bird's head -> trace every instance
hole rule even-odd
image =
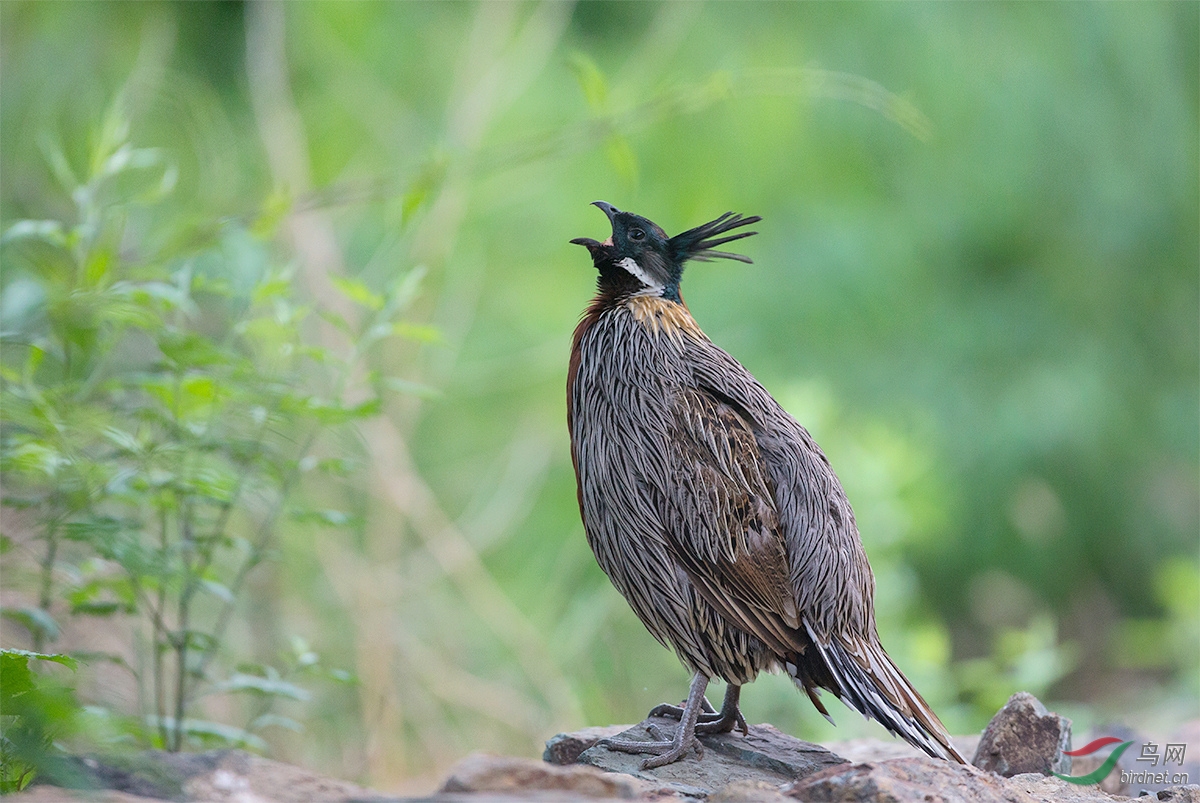
[[[759,215],[746,218],[729,212],[710,222],[671,237],[667,236],[661,227],[644,217],[620,210],[602,200],[593,203],[604,212],[612,223],[612,235],[602,243],[590,238],[577,238],[570,241],[588,249],[599,272],[601,288],[633,294],[653,294],[679,302],[679,284],[685,262],[691,259],[706,261],[717,258],[725,258],[750,263],[750,259],[742,255],[714,250],[716,246],[756,234],[751,231],[720,237],[724,232],[760,221]]]

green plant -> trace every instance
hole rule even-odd
[[[0,795],[23,790],[39,773],[59,782],[70,782],[76,773],[56,747],[54,740],[74,730],[80,710],[70,687],[51,677],[35,673],[28,664],[30,660],[60,664],[74,670],[78,663],[68,656],[7,649],[0,651]]]
[[[294,724],[260,701],[307,696],[266,659],[226,668],[222,650],[250,574],[269,558],[280,522],[292,518],[338,528],[354,521],[351,514],[301,503],[299,492],[345,478],[354,469],[345,444],[353,423],[378,414],[385,390],[414,388],[365,367],[371,348],[383,339],[418,332],[399,320],[421,282],[419,269],[404,273],[381,294],[352,279],[337,280],[336,288],[361,310],[361,325],[302,300],[297,278],[270,237],[280,209],[250,218],[194,221],[167,202],[176,174],[162,152],[132,147],[118,102],[95,136],[86,167],[78,172],[61,152],[48,148],[51,166],[74,206],[70,220],[18,220],[0,238],[5,268],[2,387],[4,416],[0,431],[0,463],[24,548],[38,555],[32,603],[5,610],[5,617],[26,627],[38,652],[57,635],[62,610],[74,617],[128,617],[134,624],[134,649],[107,657],[133,673],[152,743],[176,751],[189,739],[261,746],[254,729]],[[236,728],[195,717],[199,700],[215,693],[254,696],[247,728]],[[321,665],[305,645],[293,650],[292,668],[311,676]]]

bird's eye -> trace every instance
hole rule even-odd
[[[646,235],[642,229],[638,228],[633,228],[628,233],[629,240],[640,241],[645,239]]]

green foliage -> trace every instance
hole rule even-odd
[[[60,664],[74,670],[78,662],[69,656],[3,648],[0,652],[0,795],[22,790],[37,776],[59,785],[74,785],[77,773],[56,744],[56,740],[69,735],[75,729],[81,708],[75,699],[71,688],[50,675],[39,675],[30,668],[30,660]]]
[[[382,400],[369,387],[366,399],[347,400],[347,388],[374,345],[408,333],[400,317],[417,293],[420,271],[402,274],[381,294],[350,278],[334,282],[339,292],[368,311],[359,324],[337,317],[342,346],[313,345],[311,331],[318,311],[298,298],[294,270],[280,267],[260,218],[257,234],[230,218],[214,223],[155,216],[176,175],[161,151],[131,147],[119,101],[100,126],[86,164],[74,169],[60,151],[50,149],[48,161],[76,207],[71,219],[14,221],[0,238],[8,280],[1,301],[4,311],[0,468],[6,478],[6,503],[28,512],[41,549],[37,603],[4,610],[6,619],[24,626],[38,650],[62,629],[54,617],[136,617],[148,633],[136,665],[110,655],[132,670],[150,709],[144,714],[155,745],[177,751],[188,741],[266,747],[253,730],[294,721],[268,714],[275,697],[305,702],[309,695],[267,664],[226,674],[218,661],[250,573],[269,558],[282,512],[308,472],[319,474],[338,461],[315,459],[322,437],[380,413]],[[201,696],[216,693],[257,697],[246,729],[186,717]],[[24,727],[40,739],[62,712],[48,709],[30,719],[37,706],[59,700],[44,693],[22,696]],[[333,509],[298,514],[297,518],[344,528],[353,518]],[[68,662],[66,657],[11,651],[4,660],[31,657]],[[19,757],[32,736],[18,730],[12,738]],[[317,660],[306,647],[303,667],[312,678]],[[29,673],[13,662],[13,682]],[[398,379],[389,388],[408,390]]]

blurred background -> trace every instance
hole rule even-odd
[[[650,217],[672,234],[732,210],[765,218],[743,249],[755,264],[694,264],[684,280],[689,307],[710,337],[744,363],[824,447],[849,494],[876,575],[879,628],[887,649],[956,734],[979,730],[1012,692],[1028,689],[1084,729],[1119,722],[1160,734],[1200,714],[1200,383],[1199,17],[1197,4],[695,3],[6,3],[0,4],[0,216],[3,220],[3,646],[82,657],[70,678],[88,718],[77,739],[181,747],[231,742],[384,789],[425,788],[446,766],[474,749],[534,756],[556,731],[639,720],[652,705],[685,695],[687,672],[647,634],[593,561],[579,521],[565,422],[564,386],[571,332],[595,286],[589,258],[568,239],[609,233],[595,198]],[[887,733],[833,702],[834,730],[783,677],[763,677],[743,694],[745,715],[812,741]]]

